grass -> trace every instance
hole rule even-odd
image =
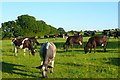
[[[100,47],[97,47],[97,50],[95,54],[92,50],[92,53],[84,54],[83,48],[77,48],[77,45],[74,45],[74,48],[71,49],[71,48],[66,51],[66,53],[63,49],[63,45],[65,41],[65,39],[59,38],[55,39],[38,39],[38,40],[41,44],[47,41],[51,41],[54,42],[57,48],[57,53],[55,59],[55,64],[54,73],[48,73],[48,78],[119,78],[118,72],[120,68],[120,58],[118,55],[118,39],[116,39],[110,38],[108,42],[107,48],[107,52],[104,53],[102,50],[104,50]],[[13,48],[11,45],[11,40],[3,40],[2,43],[2,49],[1,47],[2,55],[2,78],[41,78],[42,75],[41,75],[40,71],[35,68],[36,67],[40,65],[40,61],[39,50],[40,46],[37,47],[37,51],[35,55],[36,56],[29,55],[27,51],[25,57],[22,50],[19,50],[18,55],[17,57],[13,56]],[[85,45],[89,37],[84,37]]]

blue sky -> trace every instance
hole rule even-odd
[[[66,30],[64,31],[77,30],[77,31],[84,30],[97,30],[110,29],[114,28],[113,29],[118,27],[118,3],[116,2],[3,2],[2,5],[2,22],[10,21],[12,20],[16,20],[18,15],[19,16],[22,15],[27,14],[36,18],[36,20],[43,20],[48,24],[53,26],[57,28],[62,27]]]

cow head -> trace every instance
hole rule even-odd
[[[84,52],[86,53],[90,50],[89,49],[92,45],[90,41],[89,40],[84,48]]]
[[[42,77],[45,78],[47,77],[48,69],[49,68],[53,68],[51,66],[43,65],[36,67],[36,69],[40,69],[42,72]]]
[[[31,52],[34,57],[35,54],[35,49],[32,49]]]

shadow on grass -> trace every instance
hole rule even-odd
[[[100,49],[102,50],[96,50],[96,52],[102,53],[118,53],[118,50],[107,50],[104,52],[104,50]],[[94,50],[92,50],[92,53],[94,53]]]
[[[3,72],[7,73],[12,74],[10,73],[19,75],[24,76],[36,77],[38,76],[31,75],[23,72],[27,72],[27,71],[16,68],[14,67],[16,66],[25,68],[24,67],[26,66],[14,64],[3,62],[2,63],[2,72]]]
[[[66,50],[60,50],[59,52],[59,50],[56,52],[61,54],[64,53],[62,54],[69,53],[73,53],[71,52],[77,53],[81,53],[81,51],[84,55],[84,51],[82,50],[76,50],[72,49],[74,50],[71,49],[69,50],[64,51]]]
[[[77,50],[75,49],[69,49],[65,51],[64,49],[62,50],[57,50],[57,53],[61,53],[59,54],[65,53],[63,54],[68,53],[72,52],[71,53],[73,52],[86,54],[85,53],[84,50],[77,48]],[[98,52],[99,53],[119,53],[119,51],[117,50],[112,49],[114,50],[106,50],[106,52],[103,51],[105,50],[101,49],[97,49],[96,47],[96,54]],[[95,53],[94,52],[93,48],[91,53]],[[91,54],[89,52],[89,50],[87,54]]]
[[[120,58],[109,58],[109,61],[104,63],[114,65],[116,66],[120,66]]]
[[[56,64],[69,66],[84,66],[79,64],[74,63],[56,63]]]

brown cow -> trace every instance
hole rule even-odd
[[[63,46],[65,50],[66,48],[67,50],[68,45],[69,46],[73,47],[73,44],[78,44],[78,46],[79,48],[81,44],[83,48],[84,45],[83,40],[83,36],[81,35],[77,36],[69,36]]]
[[[90,47],[90,49],[89,53],[91,53],[93,47],[94,49],[94,54],[96,50],[96,46],[103,46],[104,50],[104,52],[106,52],[107,38],[107,36],[94,36],[90,38],[89,39],[85,47],[84,48],[84,52],[87,53]]]

